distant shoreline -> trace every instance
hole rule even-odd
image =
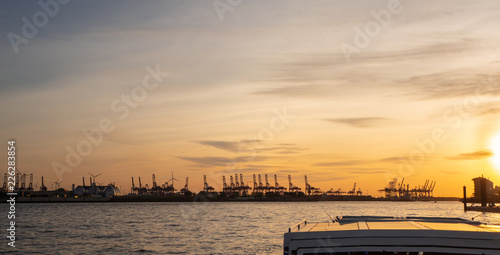
[[[455,201],[459,202],[461,198],[455,197],[428,197],[420,199],[383,198],[376,198],[369,196],[314,196],[292,197],[274,197],[270,198],[243,197],[228,198],[197,196],[188,197],[178,196],[116,196],[111,198],[107,197],[16,197],[16,202],[23,203],[99,203],[103,202],[112,203],[141,202],[309,202],[332,201],[344,201],[367,202],[373,201],[392,202],[414,202],[421,201],[425,202],[442,201]]]

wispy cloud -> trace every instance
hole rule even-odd
[[[355,169],[349,169],[345,170],[349,173],[354,174],[377,174],[386,173],[387,171],[386,169],[378,168],[359,168]]]
[[[397,157],[386,157],[388,158],[383,158],[376,160],[353,160],[339,161],[325,162],[321,162],[313,164],[313,166],[330,167],[344,167],[360,165],[373,164],[381,162],[386,163],[390,163],[399,162],[401,158]],[[378,171],[382,169],[376,168],[360,168],[355,170],[369,170],[369,169]],[[349,169],[354,170],[353,168],[349,168]]]
[[[240,141],[197,141],[199,144],[213,147],[222,150],[229,152],[241,153],[248,152],[254,152],[258,153],[263,152],[275,152],[281,154],[293,154],[308,149],[299,146],[295,144],[287,143],[282,143],[271,147],[267,147],[264,141],[258,140],[242,140]]]
[[[347,125],[359,128],[369,128],[378,126],[386,124],[392,120],[387,118],[373,117],[367,117],[363,118],[328,118],[323,120],[334,123],[338,123]]]
[[[369,161],[354,160],[352,161],[345,161],[327,162],[320,162],[313,165],[315,166],[347,166],[363,164],[368,162]]]
[[[447,71],[409,77],[408,79],[399,81],[400,84],[404,84],[413,88],[416,89],[407,96],[418,97],[418,99],[435,99],[470,96],[474,96],[477,94],[477,90],[486,83],[498,82],[499,78],[500,78],[498,74],[484,74],[475,72],[459,71]],[[497,95],[500,94],[500,89],[490,89],[487,94]],[[480,93],[486,93],[483,88]]]
[[[308,84],[304,85],[297,85],[283,86],[271,88],[262,89],[258,91],[251,93],[257,95],[270,95],[290,97],[326,97],[324,96],[335,94],[335,86],[329,85],[323,85]]]
[[[476,152],[466,153],[462,153],[455,156],[448,157],[447,159],[452,160],[476,160],[481,159],[488,158],[494,155],[492,152],[488,151],[474,151]]]
[[[234,152],[239,152],[242,148],[239,146],[243,143],[239,142],[235,142],[221,141],[198,141],[199,144],[204,145],[211,146],[225,151]]]
[[[378,161],[382,162],[386,162],[391,163],[396,162],[400,162],[401,158],[400,160],[400,157],[386,157],[388,158],[383,158]]]
[[[210,166],[226,166],[229,164],[239,163],[244,162],[260,162],[265,160],[269,158],[270,157],[261,156],[249,157],[245,157],[240,157],[187,157],[177,157],[179,158],[188,161],[203,165]]]

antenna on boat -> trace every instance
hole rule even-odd
[[[331,220],[333,224],[334,222],[335,224],[335,221],[326,211],[325,209],[324,211]]]

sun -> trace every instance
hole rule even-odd
[[[492,158],[491,159],[495,167],[495,168],[500,170],[500,134],[498,134],[491,140],[490,144],[490,148],[493,154]]]

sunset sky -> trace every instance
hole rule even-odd
[[[179,189],[184,185],[185,177],[190,177],[190,190],[200,191],[205,173],[210,184],[218,189],[223,175],[242,173],[251,186],[252,174],[277,174],[281,185],[288,186],[286,178],[290,174],[295,185],[304,188],[305,173],[311,184],[324,190],[334,189],[351,190],[355,181],[362,191],[375,196],[394,178],[404,179],[409,186],[423,185],[426,179],[437,181],[434,196],[460,196],[463,184],[472,191],[472,179],[483,174],[500,186],[500,138],[496,138],[500,133],[500,32],[500,1],[400,1],[224,1],[73,1],[63,4],[63,0],[49,14],[35,1],[4,1],[0,4],[1,54],[0,82],[1,150],[0,164],[7,166],[7,142],[11,137],[17,140],[17,165],[21,172],[34,175],[36,184],[44,176],[48,187],[60,177],[62,187],[69,189],[92,174],[102,173],[97,182],[115,181],[125,194],[131,189],[130,177],[151,185],[151,174],[156,173],[158,183],[165,183],[174,174]],[[112,128],[93,144],[86,135],[108,120]],[[78,163],[67,149],[87,152]],[[37,32],[23,30],[26,20],[32,24],[34,16]]]

